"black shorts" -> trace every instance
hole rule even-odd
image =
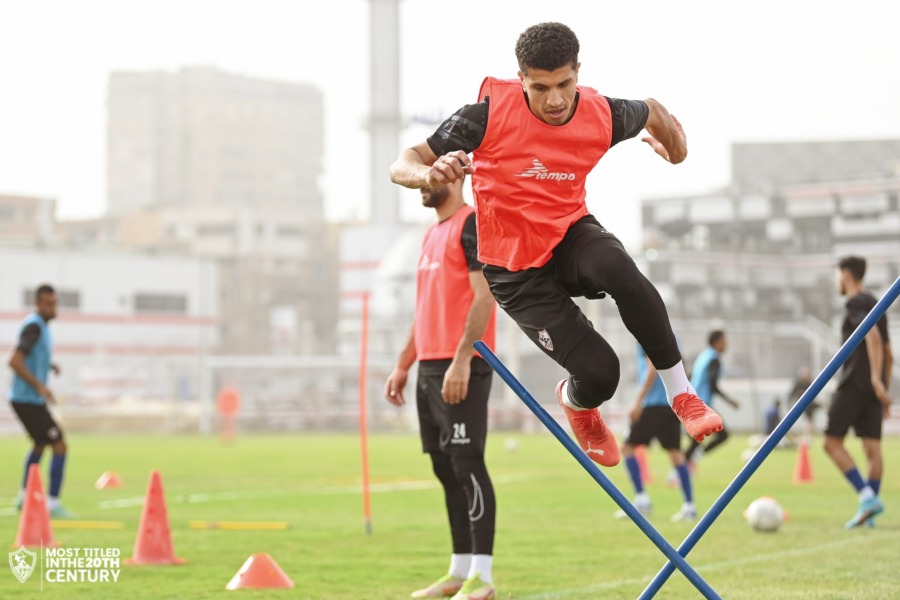
[[[615,389],[609,387],[609,377],[596,376],[598,367],[616,368],[613,379],[618,382],[618,358],[572,298],[600,299],[608,295],[615,299],[622,320],[644,349],[651,361],[660,368],[670,368],[682,359],[663,301],[658,292],[640,271],[619,240],[590,214],[570,226],[563,239],[553,250],[552,257],[544,266],[515,271],[485,264],[483,271],[496,302],[541,350],[570,372],[577,386],[585,385],[589,394],[605,392],[607,400]]]
[[[498,305],[509,314],[530,339],[549,356],[561,364],[565,362],[572,349],[588,332],[593,331],[593,326],[572,298],[581,297],[592,299],[603,298],[606,294],[600,289],[588,289],[579,280],[577,261],[580,250],[590,243],[600,241],[625,254],[620,241],[600,224],[591,214],[572,225],[562,242],[554,249],[552,258],[544,266],[514,271],[491,265],[484,265],[483,271]]]
[[[858,437],[864,438],[881,439],[882,435],[883,410],[882,405],[874,395],[874,392],[862,391],[849,386],[837,390],[833,397],[828,412],[828,422],[825,432],[826,436],[844,438],[851,426]]]
[[[50,445],[63,440],[63,432],[51,415],[46,404],[35,404],[20,402],[9,402],[22,424],[36,445]]]
[[[637,422],[632,424],[626,443],[632,445],[649,445],[654,438],[658,440],[661,446],[667,450],[680,450],[681,432],[681,423],[670,406],[651,406],[643,408]]]
[[[488,418],[488,403],[493,371],[483,358],[475,357],[472,361],[467,397],[458,404],[451,405],[444,402],[441,392],[444,375],[452,360],[432,360],[419,362],[416,396],[419,423],[423,452],[442,451],[450,455],[467,456],[483,456],[486,441]]]

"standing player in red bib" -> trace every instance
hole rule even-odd
[[[491,574],[496,506],[494,491],[484,460],[488,418],[488,399],[492,377],[492,369],[473,349],[474,342],[481,339],[493,349],[495,334],[495,305],[477,257],[477,241],[474,209],[463,201],[461,178],[449,184],[421,187],[422,205],[435,209],[437,220],[424,235],[417,273],[416,310],[412,333],[385,385],[385,398],[397,406],[405,404],[403,392],[411,365],[419,360],[416,399],[423,451],[430,455],[433,470],[443,487],[453,547],[448,573],[429,586],[412,594],[413,598],[453,596],[457,600],[488,600],[496,596]]]
[[[479,239],[479,258],[495,299],[537,346],[570,373],[557,387],[556,396],[582,449],[597,463],[611,467],[619,462],[619,450],[614,436],[607,428],[597,407],[613,395],[620,379],[617,355],[573,301],[571,297],[601,298],[608,293],[616,302],[625,325],[643,347],[664,383],[669,403],[691,437],[699,441],[722,428],[722,419],[698,398],[687,377],[663,301],[654,286],[642,275],[618,239],[589,214],[585,200],[585,178],[611,147],[646,130],[650,134],[642,138],[660,157],[676,165],[687,157],[686,137],[680,124],[657,100],[622,100],[603,96],[593,89],[577,85],[579,41],[571,29],[561,23],[544,23],[529,27],[517,41],[518,80],[484,79],[477,103],[462,107],[425,141],[403,151],[391,168],[391,181],[409,188],[444,185],[472,172]]]

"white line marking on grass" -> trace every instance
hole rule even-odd
[[[288,496],[361,494],[361,485],[327,486],[294,490],[254,490],[168,495],[167,499],[172,503],[185,503],[192,504],[213,502]],[[427,490],[439,487],[439,481],[431,480],[387,482],[370,485],[370,492],[377,493]],[[97,508],[104,509],[128,508],[143,505],[145,496],[100,501]],[[530,477],[523,475],[502,475],[491,479],[496,484],[501,484],[525,481]]]
[[[850,545],[874,541],[868,537],[858,537],[853,539],[845,539],[814,546],[754,555],[738,559],[711,563],[704,565],[691,565],[698,573],[716,571],[742,565],[815,553],[834,548],[844,548]],[[572,595],[613,589],[627,585],[648,584],[652,581],[653,577],[621,579],[605,582],[579,588],[554,590],[520,597],[519,600],[546,600],[557,599]],[[660,555],[661,560],[667,560],[666,556]]]

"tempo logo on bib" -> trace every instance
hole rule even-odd
[[[546,179],[560,181],[575,181],[575,173],[569,172],[552,172],[537,159],[534,158],[532,167],[521,172],[516,175],[517,177],[532,178],[539,180],[544,180]]]

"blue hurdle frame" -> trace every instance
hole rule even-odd
[[[500,376],[594,479],[647,536],[694,585],[708,600],[721,600],[719,596],[631,503],[600,470],[598,466],[591,460],[561,427],[531,395],[482,340],[474,343],[475,348]]]
[[[686,556],[786,434],[866,335],[900,295],[900,277],[893,284],[785,416],[676,550],[665,539],[600,470],[597,466],[532,396],[482,340],[475,342],[474,347],[510,387],[602,488],[669,560],[642,593],[638,600],[653,598],[677,567],[706,599],[720,599],[716,593],[685,560]]]
[[[692,530],[678,549],[679,555],[685,558],[716,519],[796,422],[813,400],[837,372],[839,368],[862,341],[870,330],[887,311],[900,294],[900,277],[892,285],[811,384],[734,479]],[[660,571],[638,599],[645,600],[653,598],[674,570],[671,560]]]

